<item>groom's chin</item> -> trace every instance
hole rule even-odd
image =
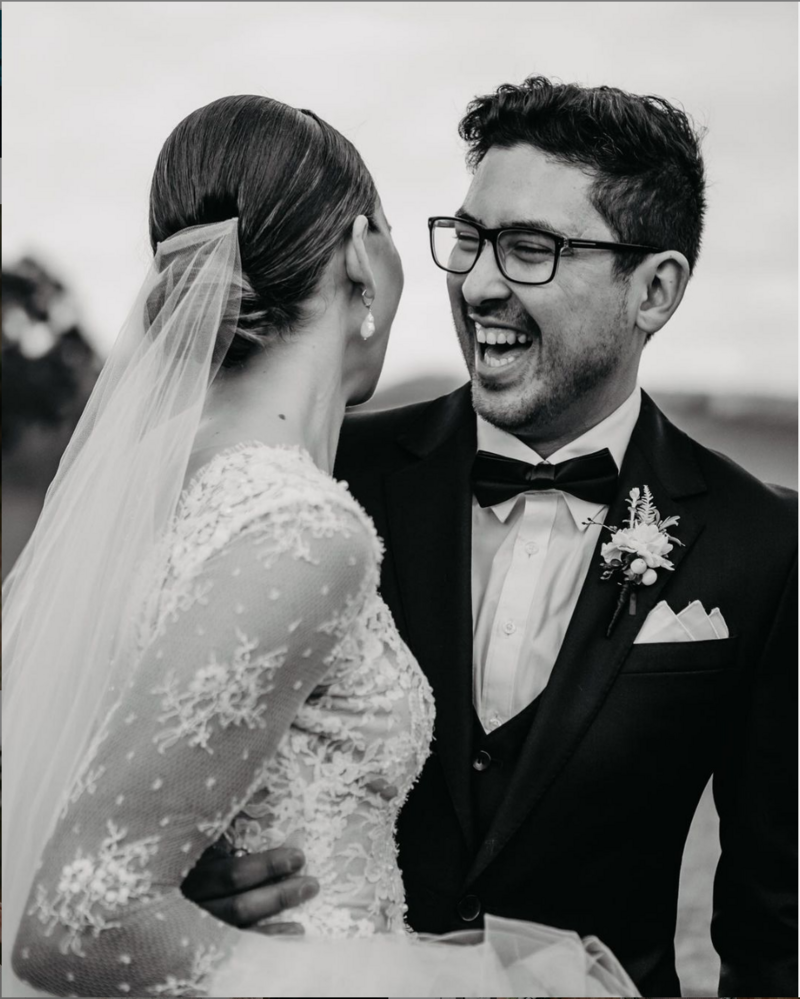
[[[472,380],[472,402],[475,412],[489,423],[504,431],[512,434],[527,429],[535,419],[536,413],[531,411],[531,401],[520,397],[519,391],[514,391],[509,388],[504,389],[484,385],[477,374],[473,373]]]
[[[508,390],[504,390],[495,385],[486,385],[478,373],[474,370],[471,374],[471,390],[473,407],[477,413],[489,422],[505,428],[513,412],[517,408],[516,401]]]

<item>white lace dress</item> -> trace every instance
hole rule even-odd
[[[345,487],[318,469],[304,450],[253,443],[221,452],[197,474],[182,495],[178,513],[149,572],[153,581],[138,626],[140,652],[130,682],[98,730],[39,865],[13,955],[16,974],[47,994],[81,996],[302,996],[433,995],[525,992],[536,995],[636,995],[620,966],[598,944],[530,924],[488,916],[484,942],[464,947],[422,938],[408,927],[394,835],[395,819],[430,750],[435,709],[428,681],[400,638],[377,588],[382,546],[371,521]],[[254,851],[285,844],[301,847],[321,892],[287,917],[302,922],[307,934],[297,939],[270,937],[226,926],[181,895],[180,884],[205,849],[219,838]],[[399,789],[389,801],[365,787],[378,774]]]

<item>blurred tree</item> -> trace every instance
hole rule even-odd
[[[36,480],[49,481],[63,449],[77,422],[99,373],[100,361],[79,327],[75,304],[64,286],[36,261],[27,257],[2,274],[2,330],[3,420],[2,447],[4,462],[13,455],[15,468],[25,463],[26,453],[36,468]],[[37,448],[31,452],[28,431],[35,429],[46,434],[36,433]]]
[[[64,285],[35,260],[26,258],[2,273],[2,375],[3,540],[2,553],[4,578],[27,540],[39,515],[46,491],[100,372],[101,362],[79,326],[77,307]]]

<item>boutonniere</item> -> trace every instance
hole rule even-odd
[[[639,586],[649,586],[656,582],[659,569],[673,570],[673,565],[667,556],[675,544],[682,545],[681,541],[669,534],[667,529],[678,523],[679,517],[674,515],[661,520],[648,485],[644,485],[641,491],[637,486],[630,491],[628,503],[629,514],[627,527],[619,528],[604,524],[599,525],[612,533],[611,540],[601,546],[603,572],[602,579],[617,579],[621,588],[619,598],[607,631],[609,637],[627,603],[630,615],[636,614],[636,591]]]

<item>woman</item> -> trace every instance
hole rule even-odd
[[[4,602],[4,663],[13,772],[3,845],[4,883],[11,892],[14,971],[36,988],[55,995],[439,995],[459,991],[527,991],[533,994],[634,995],[634,985],[597,941],[488,915],[485,939],[473,932],[424,941],[408,928],[393,833],[396,816],[429,751],[435,713],[430,688],[376,591],[382,545],[369,518],[331,472],[345,406],[369,399],[377,382],[403,282],[402,267],[372,180],[352,144],[315,115],[254,96],[215,101],[186,118],[168,138],[155,168],[149,209],[153,267],[64,459],[33,538],[13,575]],[[302,910],[303,940],[269,938],[223,925],[183,897],[179,885],[210,842],[238,850],[300,845],[322,889]],[[395,796],[372,791],[387,784],[398,790]]]

